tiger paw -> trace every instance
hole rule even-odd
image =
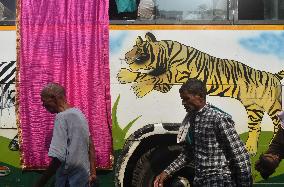
[[[118,81],[123,84],[127,83],[131,83],[134,82],[137,76],[137,73],[131,71],[125,68],[122,68],[117,75]]]
[[[249,141],[249,138],[246,143],[246,148],[248,152],[249,152],[251,156],[255,156],[257,152],[257,143],[255,143],[251,141]]]
[[[169,90],[170,92],[170,90],[172,87],[172,85],[168,84],[156,84],[154,88],[154,89],[163,93],[167,93]]]
[[[152,84],[139,83],[132,85],[132,88],[134,92],[138,98],[142,98],[144,96],[148,93],[152,91],[154,87],[154,85]]]

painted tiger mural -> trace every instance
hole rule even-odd
[[[132,88],[137,97],[141,98],[150,92],[156,90],[165,93],[169,91],[173,85],[182,84],[189,78],[196,78],[205,82],[207,86],[208,94],[212,96],[229,97],[237,99],[242,103],[246,110],[248,118],[248,122],[249,134],[246,143],[246,147],[251,154],[257,153],[258,140],[261,129],[260,124],[265,112],[269,115],[273,122],[274,126],[274,136],[278,129],[279,120],[276,114],[281,111],[282,106],[282,94],[281,81],[284,76],[283,70],[275,74],[254,69],[238,61],[218,58],[205,53],[194,48],[175,41],[167,40],[157,41],[155,37],[152,33],[148,32],[145,36],[145,42],[139,35],[133,48],[125,54],[125,62],[129,65],[129,69],[121,68],[117,76],[119,82],[123,84],[132,83]]]

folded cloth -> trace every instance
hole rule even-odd
[[[6,166],[0,166],[0,176],[5,176],[9,174],[10,173],[10,169]]]
[[[153,0],[140,0],[140,2],[138,8],[138,15],[139,19],[152,20],[154,19],[155,13],[155,4]]]

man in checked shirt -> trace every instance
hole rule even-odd
[[[234,127],[234,123],[231,116],[210,104],[206,103],[206,86],[202,81],[195,79],[190,79],[182,85],[179,91],[183,106],[185,107],[187,114],[184,119],[178,134],[178,143],[185,141],[188,146],[190,144],[191,149],[184,149],[178,157],[163,171],[155,178],[154,187],[163,187],[164,181],[171,177],[172,174],[184,167],[190,162],[190,157],[193,158],[195,174],[193,184],[194,186],[211,187],[227,187],[252,186],[252,182],[251,168],[249,154]]]

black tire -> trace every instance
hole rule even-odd
[[[155,177],[163,171],[180,153],[182,149],[183,148],[179,145],[171,145],[167,146],[162,146],[153,148],[148,151],[141,156],[136,165],[133,172],[132,185],[134,187],[152,187]],[[170,186],[172,186],[173,180],[176,180],[176,174],[174,177],[166,181],[164,185],[165,187]],[[188,178],[192,179],[192,175],[187,177]]]

